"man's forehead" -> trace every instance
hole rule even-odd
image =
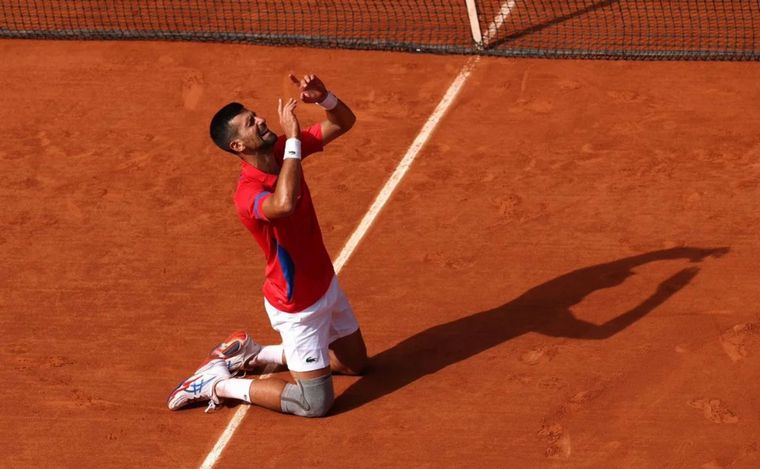
[[[233,124],[242,124],[246,122],[251,118],[255,116],[254,112],[244,107],[235,117],[229,121]]]

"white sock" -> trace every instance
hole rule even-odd
[[[273,345],[263,346],[261,350],[258,354],[255,360],[255,364],[272,364],[283,365],[283,347],[281,343],[277,345]]]
[[[229,379],[223,380],[216,384],[215,391],[217,396],[245,401],[247,403],[251,403],[250,396],[250,387],[253,381],[252,379],[243,379],[231,378]]]

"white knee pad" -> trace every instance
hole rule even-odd
[[[334,390],[332,377],[329,373],[328,375],[308,380],[297,380],[297,384],[286,384],[281,396],[281,408],[283,413],[292,414],[305,417],[321,417],[327,414],[334,401]]]

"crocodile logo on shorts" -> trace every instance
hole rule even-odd
[[[306,363],[312,363],[316,361],[316,358],[310,357],[305,359]]]

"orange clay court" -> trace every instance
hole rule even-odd
[[[235,214],[231,199],[239,172],[238,161],[212,147],[207,122],[220,105],[233,99],[251,105],[276,128],[276,98],[292,92],[286,74],[316,72],[359,116],[355,129],[304,164],[329,252],[336,257],[463,66],[472,66],[471,76],[339,275],[358,316],[373,365],[364,377],[335,376],[337,400],[328,418],[309,420],[252,407],[217,460],[215,467],[760,468],[760,214],[760,64],[748,62],[649,62],[513,59],[173,42],[104,42],[1,40],[0,45],[0,258],[0,323],[3,337],[0,397],[0,467],[199,467],[240,406],[228,405],[210,415],[197,408],[174,413],[166,409],[165,397],[229,331],[243,328],[264,344],[278,341],[262,308],[263,257]],[[297,113],[304,124],[320,119],[320,111],[302,104]]]

